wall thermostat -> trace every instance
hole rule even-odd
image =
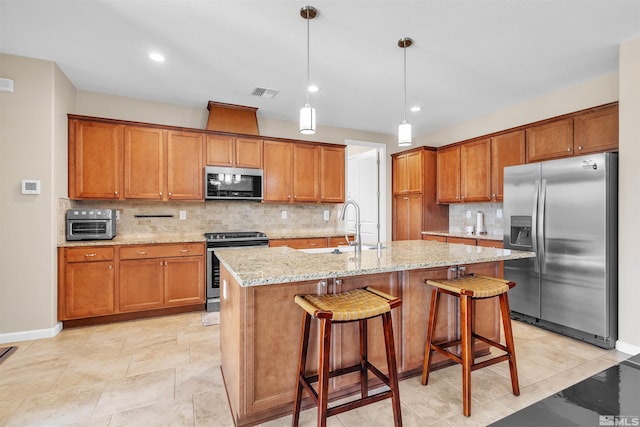
[[[22,194],[40,194],[40,180],[22,180]]]

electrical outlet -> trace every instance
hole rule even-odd
[[[281,213],[281,218],[285,220],[287,219],[288,215],[288,214],[286,210],[282,210]]]
[[[496,217],[498,218],[502,218],[503,214],[503,213],[502,209],[497,209],[496,213]]]
[[[120,220],[120,211],[118,210],[115,211],[116,219],[117,221]]]
[[[466,218],[469,219],[471,218],[471,212],[472,211],[468,210],[466,212]]]
[[[179,213],[179,219],[182,220],[186,220],[187,218],[187,214],[186,210],[180,210]]]
[[[330,217],[330,215],[329,210],[324,210],[323,213],[323,220],[325,221],[329,221]]]

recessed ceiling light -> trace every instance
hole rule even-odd
[[[156,52],[153,52],[149,54],[149,58],[154,61],[159,62],[163,62],[165,61],[165,57],[161,54]]]
[[[413,112],[417,112],[421,111],[422,108],[419,106],[415,106],[411,107],[410,111]]]
[[[310,93],[314,93],[319,91],[319,87],[315,85],[309,85],[308,90]]]

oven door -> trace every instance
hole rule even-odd
[[[206,271],[206,295],[207,299],[206,306],[206,311],[211,312],[220,310],[220,263],[215,254],[215,250],[222,248],[232,248],[237,247],[237,249],[251,247],[268,247],[268,239],[260,239],[255,241],[222,242],[208,243],[206,259],[207,266]]]

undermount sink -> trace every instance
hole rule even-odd
[[[355,252],[355,246],[337,246],[339,247],[318,248],[298,249],[301,251],[307,253],[335,253],[337,254],[345,252]],[[363,245],[362,248],[363,250],[371,248],[370,246]]]

